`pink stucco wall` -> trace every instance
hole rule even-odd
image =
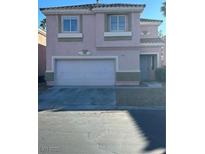
[[[149,35],[141,35],[141,38],[145,38],[149,37],[150,38],[154,38],[158,37],[158,25],[140,25],[141,32],[146,31],[150,32],[149,33]]]
[[[139,70],[139,55],[142,49],[138,47],[140,38],[140,34],[141,30],[139,19],[140,19],[140,13],[131,13],[131,18],[132,40],[107,41],[104,41],[104,13],[98,13],[94,15],[92,14],[82,15],[82,25],[83,41],[77,42],[59,42],[57,38],[58,30],[58,15],[48,15],[46,19],[47,23],[47,61],[46,70],[48,71],[52,70],[52,56],[79,56],[78,52],[85,49],[91,51],[91,56],[118,56],[119,64],[119,71]],[[154,33],[151,35],[156,36],[156,34]],[[151,51],[152,49],[145,49]],[[157,49],[153,49],[154,52]],[[153,28],[153,33],[155,31]]]
[[[104,19],[104,15],[103,13],[99,13],[95,15],[96,27],[96,46],[99,47],[131,47],[135,47],[140,44],[139,43],[140,36],[139,19],[140,14],[138,13],[133,13],[131,14],[131,18],[132,36],[132,40],[114,41],[104,41],[104,24],[105,26]]]

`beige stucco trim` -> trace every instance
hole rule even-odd
[[[54,72],[55,64],[55,60],[58,59],[66,59],[70,60],[68,59],[72,60],[75,59],[73,60],[86,59],[102,59],[100,60],[105,59],[111,59],[115,60],[116,68],[116,72],[120,71],[119,70],[118,60],[118,56],[52,56],[52,66],[51,70],[47,70],[46,72]]]
[[[151,55],[156,54],[157,56],[157,67],[160,67],[160,53],[156,52],[143,52],[145,53],[141,52],[140,55]]]
[[[132,32],[104,32],[104,37],[115,37],[128,36],[132,36]]]
[[[39,28],[38,31],[39,34],[41,34],[46,37],[46,31],[43,30]]]
[[[77,33],[73,32],[66,32],[62,33],[58,33],[58,38],[82,38],[83,36],[83,34],[81,33],[75,32]]]
[[[45,46],[46,46],[46,32],[40,29],[38,31],[38,44]]]

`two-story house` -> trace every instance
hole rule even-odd
[[[163,43],[158,37],[158,27],[162,21],[156,20],[144,19],[140,19],[140,15],[145,8],[145,4],[85,4],[87,5],[82,5],[42,8],[40,9],[46,17],[47,27],[46,71],[46,80],[48,85],[83,85],[87,86],[98,85],[138,85],[140,81],[154,80],[154,70],[161,65],[160,62],[160,54]]]

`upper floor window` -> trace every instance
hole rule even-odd
[[[110,22],[110,31],[113,32],[124,32],[126,28],[125,27],[126,23],[125,25],[126,21],[126,16],[124,15],[110,15],[110,20],[109,18]]]
[[[62,22],[61,20],[62,28],[62,32],[78,32],[78,17],[76,16],[62,16]]]

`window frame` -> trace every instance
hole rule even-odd
[[[109,32],[126,32],[127,30],[127,24],[126,26],[127,20],[127,16],[125,15],[120,15],[116,14],[116,15],[114,13],[113,15],[109,15]],[[112,31],[111,26],[112,28],[111,23],[111,18],[112,16],[117,16],[117,30],[116,31]],[[125,21],[124,26],[125,24],[124,28],[124,31],[119,30],[119,17],[121,16],[125,17]]]
[[[78,33],[79,31],[79,17],[77,16],[61,16],[61,31],[64,33]],[[77,25],[76,29],[78,30],[74,31],[71,31],[71,21],[70,24],[70,31],[65,31],[64,28],[64,21],[65,19],[69,20],[73,19],[74,17],[77,21]]]

